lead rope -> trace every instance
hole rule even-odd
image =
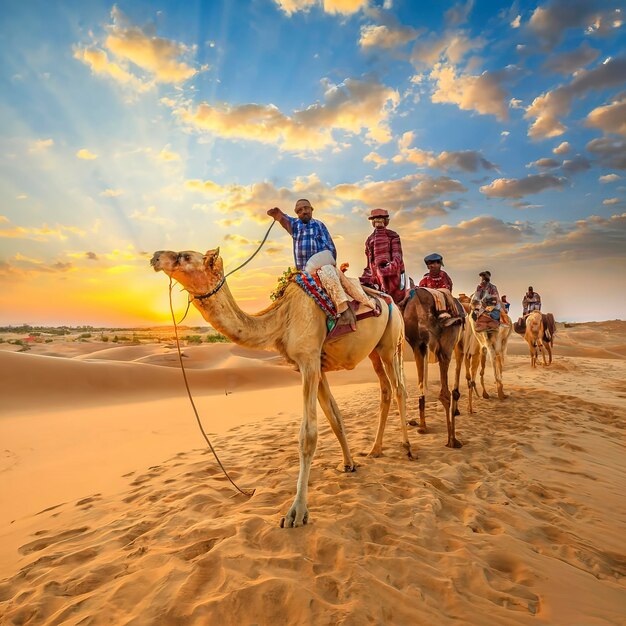
[[[171,277],[170,276],[169,291],[169,298],[170,310],[172,317],[175,332],[178,355],[187,393],[193,409],[200,431],[224,474],[230,482],[239,492],[248,497],[250,497],[255,493],[255,489],[247,490],[242,490],[232,479],[224,467],[204,429],[194,402],[189,386],[182,358],[182,354],[180,348],[177,325],[173,309],[172,298],[172,290],[173,286]]]

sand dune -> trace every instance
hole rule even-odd
[[[15,624],[454,624],[626,624],[626,571],[626,459],[625,455],[626,359],[618,357],[626,341],[626,322],[560,327],[552,367],[531,369],[521,338],[513,338],[505,368],[506,402],[480,399],[475,415],[466,415],[464,385],[456,433],[465,445],[461,450],[445,449],[445,416],[436,401],[436,366],[432,366],[427,406],[428,434],[409,433],[419,458],[410,462],[403,454],[396,411],[387,423],[385,456],[374,460],[363,455],[371,446],[377,421],[378,390],[367,363],[352,372],[333,373],[331,381],[359,467],[354,475],[340,472],[340,447],[321,414],[319,438],[310,484],[310,524],[301,529],[281,530],[277,524],[293,499],[298,468],[297,437],[300,413],[299,377],[274,355],[243,350],[228,344],[184,348],[199,408],[225,465],[240,485],[257,489],[250,500],[234,491],[199,438],[170,349],[161,345],[124,346],[65,358],[1,352],[3,412],[0,422],[2,489],[0,515],[0,623]],[[414,366],[407,362],[410,414],[417,412]]]

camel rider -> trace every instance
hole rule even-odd
[[[474,320],[484,313],[488,314],[493,320],[500,321],[500,313],[502,308],[501,301],[497,287],[491,281],[491,273],[488,269],[479,273],[479,277],[481,278],[481,282],[477,287],[472,299],[471,303],[473,311],[472,316]]]
[[[534,310],[541,311],[541,299],[539,294],[533,290],[533,287],[529,285],[528,290],[523,299],[522,304],[524,317]]]
[[[455,312],[456,307],[453,302],[452,290],[453,284],[451,279],[447,273],[441,269],[444,265],[442,256],[436,252],[428,255],[424,258],[424,262],[429,271],[425,273],[418,286],[435,290],[441,291],[441,297],[433,294],[438,315],[438,319],[447,325],[449,320],[453,317],[448,309]]]
[[[340,314],[337,323],[337,331],[342,327],[340,332],[335,332],[336,336],[356,329],[356,316],[349,303],[354,299],[373,307],[366,295],[360,289],[360,293],[355,293],[354,287],[347,279],[343,279],[336,267],[336,248],[326,226],[322,222],[312,218],[313,208],[308,199],[301,199],[296,202],[295,209],[297,219],[287,215],[277,206],[266,212],[292,236],[294,257],[296,267],[311,274],[316,273]]]
[[[393,300],[397,303],[401,302],[405,296],[405,271],[400,236],[395,232],[387,228],[389,221],[389,214],[387,210],[381,208],[377,208],[372,210],[368,219],[372,222],[374,229],[366,241],[365,246],[365,252],[367,264],[360,279],[361,283],[381,290],[392,296]]]

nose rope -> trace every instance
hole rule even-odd
[[[255,252],[243,263],[234,269],[225,274],[216,287],[209,293],[198,296],[189,296],[187,306],[185,313],[178,324],[182,323],[186,317],[193,299],[205,299],[215,294],[223,285],[227,277],[235,273],[249,263],[261,249],[268,237],[271,230],[277,221],[273,221],[266,232],[266,233]]]

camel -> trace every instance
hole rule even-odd
[[[554,336],[556,332],[556,325],[554,317],[552,313],[543,313],[536,310],[518,320],[513,326],[516,333],[523,336],[529,345],[531,353],[531,366],[535,368],[537,357],[537,348],[541,345],[544,365],[551,365],[552,359]],[[537,313],[533,316],[532,323],[533,328],[529,331],[529,321],[531,313]],[[547,364],[544,349],[548,354],[548,359]],[[537,328],[541,320],[541,329]]]
[[[456,438],[455,425],[455,418],[458,413],[459,383],[462,355],[459,344],[463,328],[461,324],[444,327],[437,320],[437,311],[433,295],[427,290],[418,288],[405,305],[403,313],[406,337],[413,350],[417,369],[419,396],[419,433],[426,433],[425,408],[425,390],[427,382],[427,369],[429,352],[439,364],[441,386],[439,396],[446,414],[448,440],[446,446],[452,448],[460,448],[463,444]],[[456,366],[454,387],[451,394],[448,385],[448,372],[453,353],[456,353]]]
[[[498,396],[502,400],[507,398],[503,388],[502,376],[507,344],[509,336],[512,330],[512,324],[500,324],[497,329],[493,329],[477,331],[475,322],[471,314],[469,317],[469,325],[483,355],[481,360],[488,352],[492,363]],[[471,374],[470,385],[475,390],[475,371],[474,367]],[[489,394],[486,391],[483,384],[483,398],[489,398]],[[466,346],[466,357],[468,348]],[[481,372],[481,383],[483,382]]]
[[[482,397],[487,399],[490,397],[486,390],[484,382],[484,375],[486,363],[486,350],[483,350],[481,345],[476,337],[471,325],[466,323],[462,335],[457,348],[461,351],[465,368],[466,379],[468,387],[468,413],[474,414],[473,399],[474,395],[478,396],[475,379],[480,364],[480,380],[482,391]],[[459,300],[469,318],[471,311],[471,299],[464,294],[459,294]]]
[[[250,315],[241,310],[234,299],[225,280],[222,260],[218,248],[202,253],[191,251],[157,251],[150,261],[155,271],[161,271],[180,283],[188,292],[195,307],[214,328],[237,344],[251,348],[277,350],[301,372],[304,408],[299,437],[299,473],[294,501],[282,521],[280,526],[297,527],[308,523],[307,495],[311,464],[317,441],[316,399],[319,402],[342,449],[344,471],[352,473],[356,469],[346,438],[342,416],[329,387],[325,372],[353,368],[368,355],[380,382],[380,410],[378,428],[370,456],[380,456],[383,450],[382,441],[393,390],[399,408],[403,445],[409,458],[413,458],[406,423],[406,394],[403,366],[404,326],[401,313],[395,305],[378,298],[382,311],[380,315],[358,321],[357,330],[325,344],[327,331],[325,314],[299,286],[291,284],[285,289],[284,295],[263,311]]]

